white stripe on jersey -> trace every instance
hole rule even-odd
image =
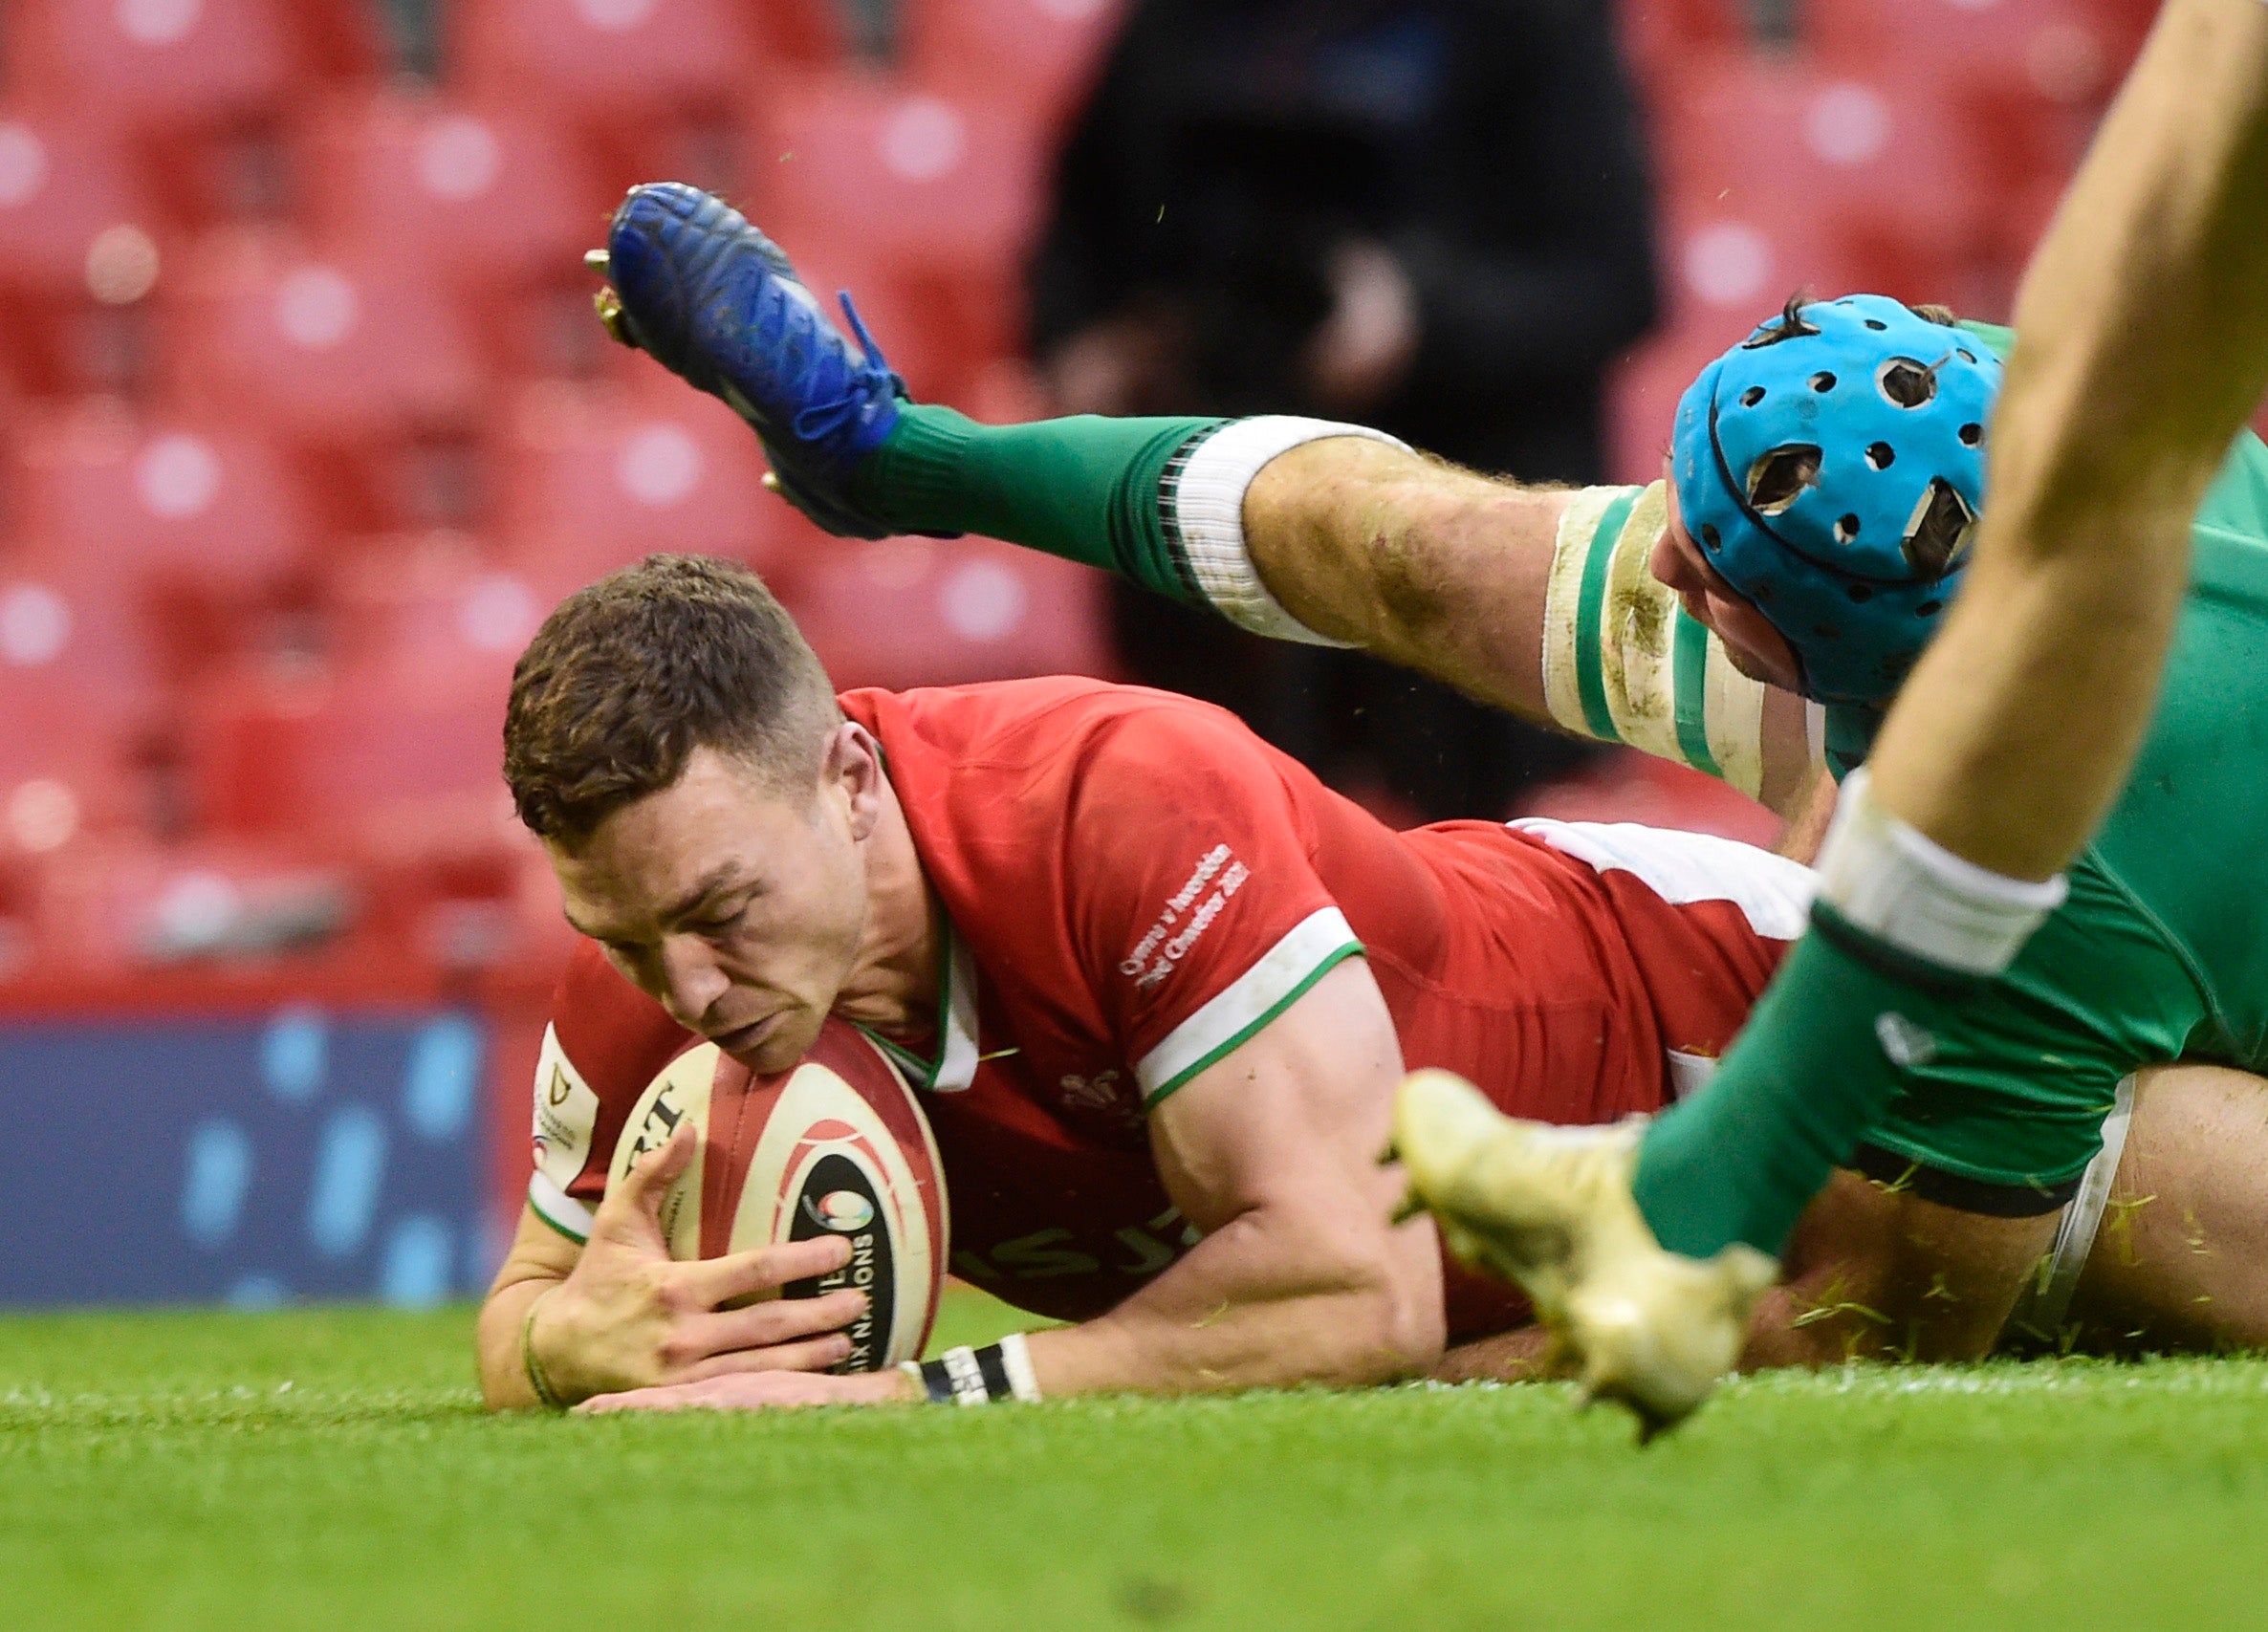
[[[1136,1064],[1135,1075],[1146,1104],[1167,1093],[1246,1040],[1335,963],[1362,949],[1342,913],[1336,906],[1318,909],[1295,926],[1235,980],[1179,1025]]]
[[[1721,837],[1624,823],[1572,823],[1541,818],[1524,818],[1507,824],[1600,871],[1627,871],[1671,905],[1722,900],[1739,906],[1755,933],[1772,940],[1793,941],[1803,933],[1818,881],[1812,870],[1785,858]]]
[[[530,1207],[552,1227],[577,1242],[586,1242],[593,1227],[593,1209],[569,1194],[539,1169],[531,1178],[528,1199]]]

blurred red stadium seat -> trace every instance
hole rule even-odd
[[[473,540],[459,534],[431,534],[373,541],[338,567],[325,598],[334,648],[330,658],[248,658],[197,690],[190,711],[187,768],[191,807],[207,829],[228,833],[321,832],[343,843],[410,811],[467,812],[475,824],[488,821],[499,797],[500,730],[512,664],[545,610],[526,579],[495,565]]]
[[[2117,34],[2096,0],[1811,0],[1802,10],[1804,40],[1831,66],[1865,66],[1889,77],[1901,92],[1920,90],[1922,80],[2035,98],[2041,104],[2080,109],[2097,106],[2115,85],[2125,64],[2112,56]]]
[[[460,662],[437,671],[416,662],[441,642],[424,641],[307,673],[245,671],[198,699],[191,734],[190,774],[194,810],[213,832],[311,832],[334,843],[348,842],[402,808],[492,804],[499,794],[500,740],[512,653],[481,666]]]
[[[150,815],[145,772],[165,702],[158,687],[152,651],[132,598],[121,594],[108,571],[70,548],[39,542],[20,545],[0,555],[0,846],[36,854],[57,848],[83,830],[142,821]]]
[[[2020,263],[2091,133],[2094,120],[2123,74],[2136,39],[2126,23],[2094,0],[1816,0],[1805,11],[1807,36],[1823,65],[1863,71],[1897,97],[1932,108],[1954,163],[1982,207],[1987,253]]]
[[[1926,297],[1843,239],[1819,232],[1817,217],[1773,194],[1749,192],[1737,206],[1729,200],[1713,208],[1680,201],[1665,210],[1661,228],[1666,248],[1668,308],[1675,324],[1712,328],[1729,319],[1743,334],[1801,288],[1822,295],[1865,289]]]
[[[484,381],[460,309],[407,258],[387,262],[369,247],[323,257],[294,239],[259,232],[227,232],[201,240],[182,278],[169,281],[164,314],[173,383],[181,400],[214,415],[243,415],[294,446],[390,446],[409,437],[469,432]]]
[[[1980,241],[1984,205],[1951,151],[1951,137],[1930,102],[1871,76],[1816,71],[1797,61],[1729,54],[1690,62],[1680,76],[1681,94],[1656,120],[1665,208],[1670,229],[1674,309],[1732,307],[1749,314],[1752,322],[1799,285],[1826,296],[1865,286],[1909,300],[1959,300]]]
[[[993,272],[1014,264],[1036,227],[1043,154],[1039,139],[996,106],[954,99],[867,76],[798,81],[768,98],[751,131],[748,187],[766,227],[814,255],[835,241],[911,270]]]
[[[905,538],[870,542],[843,540],[799,563],[788,595],[788,605],[839,687],[872,685],[899,688],[1058,673],[1109,676],[1115,673],[1105,624],[1101,574],[984,538],[949,541]]]
[[[1742,0],[1616,0],[1617,37],[1624,54],[1652,100],[1675,96],[1678,72],[1695,54],[1716,52],[1740,46],[1746,38],[1747,10]]]
[[[414,91],[350,92],[328,99],[308,120],[301,137],[303,217],[316,244],[324,248],[384,250],[463,284],[484,288],[550,276],[581,275],[579,253],[593,245],[611,202],[549,126],[521,108],[490,108]]]
[[[273,114],[284,103],[301,64],[287,8],[273,0],[16,0],[19,18],[10,36],[11,82],[31,96],[83,120],[130,127],[220,124]]]
[[[669,379],[641,392],[538,382],[522,390],[494,443],[491,467],[497,498],[498,532],[514,562],[561,592],[659,550],[725,555],[769,572],[767,514],[783,503],[761,487],[764,463],[754,435],[729,408]]]
[[[916,81],[970,101],[1009,109],[1052,132],[1076,111],[1116,33],[1125,8],[1123,0],[906,0],[902,14],[901,62]]]
[[[1615,362],[1608,376],[1605,395],[1608,478],[1617,482],[1646,483],[1660,478],[1672,432],[1676,406],[1684,392],[1708,363],[1746,335],[1754,325],[1748,315],[1728,310],[1710,318],[1697,316],[1685,326],[1659,331]]]
[[[475,0],[448,8],[446,61],[451,79],[484,102],[529,100],[557,117],[594,125],[632,123],[655,116],[728,107],[751,88],[750,31],[735,0]]]
[[[758,96],[772,70],[783,67],[756,55],[750,26],[764,21],[742,0],[475,0],[447,10],[445,58],[451,84],[487,108],[519,104],[557,128],[586,154],[611,198],[638,183],[664,177],[714,187],[736,185],[732,131],[737,111]]]
[[[160,275],[164,232],[125,143],[91,123],[12,102],[0,112],[0,299],[7,303],[10,320],[0,324],[0,355],[23,385],[46,395],[121,385],[131,359],[118,342],[126,309],[151,292]]]
[[[298,143],[303,214],[318,250],[360,255],[405,277],[440,282],[458,294],[477,320],[473,330],[491,365],[512,374],[581,373],[596,367],[601,336],[590,317],[589,301],[597,280],[580,265],[581,252],[600,243],[611,199],[578,148],[524,105],[489,107],[409,90],[343,93],[328,99],[302,126]]]
[[[39,421],[24,430],[13,455],[11,488],[20,523],[29,533],[68,549],[87,565],[108,572],[122,590],[140,579],[160,578],[201,585],[232,597],[271,590],[302,564],[308,533],[307,511],[294,476],[273,447],[237,428],[175,418],[137,419],[114,403],[97,401]]]
[[[352,870],[335,858],[321,858],[305,845],[248,844],[222,839],[164,842],[122,834],[95,840],[41,870],[34,916],[40,959],[81,977],[130,973],[220,955],[257,958],[339,941],[351,928],[361,903]]]
[[[0,112],[0,285],[79,300],[87,297],[90,249],[103,232],[125,227],[151,235],[157,231],[155,213],[124,146],[95,122],[12,104]]]
[[[844,10],[836,0],[742,0],[741,14],[749,31],[752,51],[759,63],[791,65],[798,69],[833,69],[842,66],[847,53]]]

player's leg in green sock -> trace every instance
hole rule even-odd
[[[1641,1211],[1665,1249],[1704,1258],[1735,1241],[1777,1255],[1803,1209],[1883,1116],[1902,1082],[1901,1064],[1924,1062],[1942,1021],[1989,984],[1987,977],[1927,962],[1856,927],[1822,902],[1814,907],[1812,929],[1793,949],[1716,1076],[1703,1090],[1656,1117],[1642,1139],[1632,1187]]]
[[[1203,605],[1204,598],[1170,533],[1161,501],[1167,468],[1196,440],[1224,422],[1206,418],[1115,419],[1084,416],[1001,426],[985,425],[944,406],[905,403],[887,438],[858,468],[851,482],[853,499],[866,511],[905,532],[982,533],[1117,573],[1152,591]]]
[[[1812,930],[1794,947],[1712,1083],[1655,1121],[1642,1140],[1632,1185],[1638,1207],[1665,1248],[1703,1258],[1736,1241],[1777,1254],[1801,1210],[1885,1115],[1907,1069],[1924,1065],[1962,1006],[1979,1000],[2065,893],[2062,877],[2038,882],[2002,877],[1947,852],[1873,799],[1864,767],[1843,781],[1835,824],[1821,851]]]

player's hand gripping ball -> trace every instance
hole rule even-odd
[[[636,1162],[689,1121],[700,1141],[695,1158],[661,1200],[659,1221],[672,1259],[708,1258],[832,1233],[847,1238],[852,1253],[844,1269],[765,1295],[808,1298],[849,1288],[869,1294],[869,1312],[847,1330],[853,1353],[831,1370],[847,1373],[879,1370],[921,1356],[937,1312],[947,1253],[949,1216],[941,1163],[926,1119],[912,1092],[888,1058],[853,1027],[831,1020],[803,1062],[782,1075],[758,1078],[709,1042],[689,1046],[656,1076],[633,1109],[609,1166],[609,1186],[619,1183]]]

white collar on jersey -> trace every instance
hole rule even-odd
[[[941,977],[937,1026],[938,1053],[935,1061],[924,1059],[899,1044],[863,1027],[859,1028],[923,1090],[937,1093],[956,1093],[970,1088],[979,1063],[977,982],[972,952],[948,918],[941,917]]]

